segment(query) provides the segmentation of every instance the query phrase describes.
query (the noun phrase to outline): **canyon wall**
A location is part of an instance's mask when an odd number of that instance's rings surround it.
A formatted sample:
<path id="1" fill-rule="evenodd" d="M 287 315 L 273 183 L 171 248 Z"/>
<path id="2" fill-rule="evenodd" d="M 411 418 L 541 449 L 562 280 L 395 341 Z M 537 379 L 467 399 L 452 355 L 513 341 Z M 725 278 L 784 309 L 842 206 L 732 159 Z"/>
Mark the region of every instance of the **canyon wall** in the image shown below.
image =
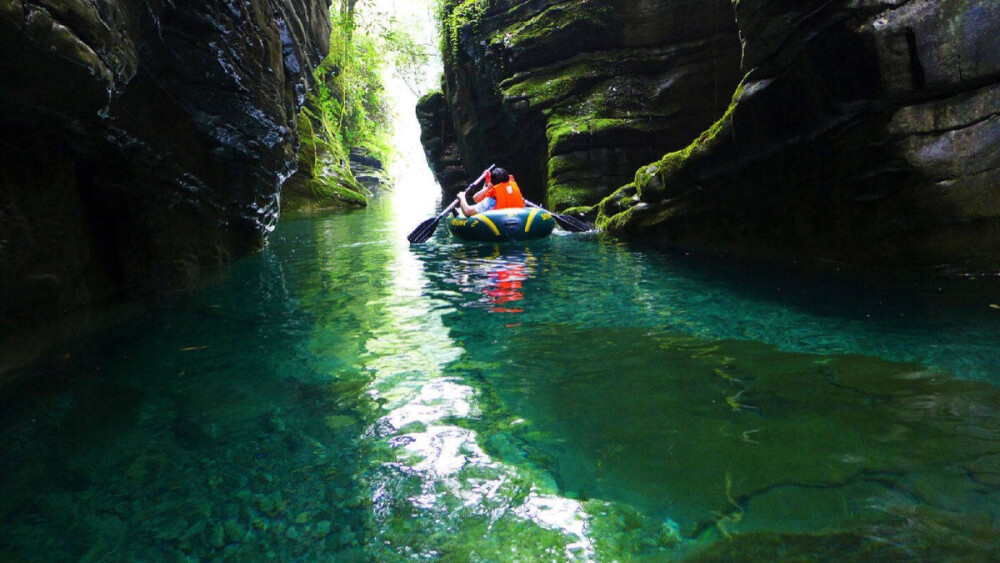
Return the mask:
<path id="1" fill-rule="evenodd" d="M 609 0 L 577 2 L 493 0 L 446 3 L 442 16 L 446 68 L 442 94 L 427 97 L 418 109 L 424 127 L 426 152 L 448 196 L 480 169 L 495 161 L 515 172 L 530 196 L 545 200 L 553 209 L 587 214 L 613 236 L 731 249 L 742 249 L 897 268 L 951 272 L 1000 272 L 1000 4 L 969 0 L 778 0 L 623 2 Z"/>
<path id="2" fill-rule="evenodd" d="M 443 12 L 445 74 L 442 93 L 426 97 L 418 107 L 428 156 L 448 196 L 470 181 L 492 162 L 512 171 L 529 198 L 543 199 L 557 209 L 592 205 L 632 179 L 637 168 L 685 144 L 722 114 L 740 78 L 740 42 L 729 0 L 631 1 L 499 1 L 447 2 Z"/>
<path id="3" fill-rule="evenodd" d="M 184 287 L 233 257 L 260 248 L 277 220 L 280 185 L 296 170 L 296 112 L 305 99 L 315 67 L 329 51 L 329 0 L 217 0 L 201 3 L 150 0 L 142 3 L 113 0 L 4 0 L 0 2 L 0 301 L 0 326 L 28 318 L 62 311 L 127 289 L 156 290 Z"/>
<path id="4" fill-rule="evenodd" d="M 1000 272 L 1000 4 L 965 0 L 829 1 L 786 2 L 758 0 L 734 3 L 743 43 L 743 66 L 748 72 L 723 118 L 689 145 L 640 170 L 633 182 L 601 205 L 601 224 L 613 234 L 773 251 L 858 264 L 955 273 Z"/>

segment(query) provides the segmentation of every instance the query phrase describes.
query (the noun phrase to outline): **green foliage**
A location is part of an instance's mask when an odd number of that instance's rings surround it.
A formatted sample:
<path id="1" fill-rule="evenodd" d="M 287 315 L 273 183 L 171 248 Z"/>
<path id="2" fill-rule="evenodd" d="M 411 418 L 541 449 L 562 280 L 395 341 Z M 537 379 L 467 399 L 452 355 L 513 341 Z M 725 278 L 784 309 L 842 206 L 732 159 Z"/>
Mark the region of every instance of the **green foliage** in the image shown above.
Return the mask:
<path id="1" fill-rule="evenodd" d="M 332 13 L 331 52 L 314 71 L 314 86 L 297 120 L 299 172 L 283 188 L 283 208 L 287 210 L 302 210 L 361 205 L 365 205 L 368 192 L 352 175 L 349 158 L 350 149 L 357 148 L 384 160 L 390 155 L 391 118 L 381 77 L 383 58 L 379 56 L 376 42 L 366 34 L 357 32 L 354 10 L 357 1 L 340 2 L 341 9 Z"/>
<path id="2" fill-rule="evenodd" d="M 390 68 L 417 86 L 430 59 L 429 51 L 415 41 L 411 21 L 401 21 L 392 14 L 377 13 L 365 0 L 343 0 L 336 3 L 331 13 L 332 26 L 329 55 L 314 71 L 314 86 L 298 118 L 299 156 L 299 173 L 286 184 L 283 193 L 283 207 L 288 210 L 366 205 L 365 197 L 372 194 L 353 177 L 348 156 L 354 148 L 386 162 L 393 158 L 391 140 L 393 120 L 383 79 Z"/>
<path id="3" fill-rule="evenodd" d="M 391 68 L 395 76 L 401 79 L 417 97 L 429 91 L 440 87 L 440 74 L 431 71 L 440 56 L 433 38 L 438 36 L 437 31 L 428 29 L 428 24 L 433 25 L 433 20 L 428 12 L 422 17 L 411 12 L 400 19 L 395 12 L 379 12 L 367 10 L 362 13 L 360 26 L 368 36 L 375 39 L 380 51 L 385 57 L 385 68 Z"/>
<path id="4" fill-rule="evenodd" d="M 316 84 L 310 104 L 322 125 L 320 133 L 329 143 L 338 143 L 345 154 L 351 148 L 361 148 L 384 160 L 390 156 L 389 136 L 391 132 L 391 119 L 382 78 L 382 71 L 385 60 L 380 51 L 377 39 L 359 31 L 353 12 L 333 14 L 330 54 L 315 71 Z"/>
<path id="5" fill-rule="evenodd" d="M 346 152 L 336 135 L 338 130 L 330 121 L 330 116 L 305 106 L 298 117 L 297 123 L 299 142 L 298 160 L 299 172 L 284 185 L 282 191 L 282 210 L 287 211 L 306 211 L 367 205 L 368 191 L 356 181 L 351 172 Z"/>
<path id="6" fill-rule="evenodd" d="M 456 61 L 458 57 L 459 39 L 459 32 L 463 27 L 476 24 L 490 6 L 490 0 L 438 0 L 437 9 L 442 41 L 441 52 L 452 61 Z"/>
<path id="7" fill-rule="evenodd" d="M 316 86 L 310 96 L 308 107 L 323 152 L 344 155 L 354 148 L 359 148 L 385 162 L 392 158 L 391 144 L 392 118 L 384 83 L 385 70 L 392 68 L 413 88 L 417 88 L 431 55 L 429 50 L 415 39 L 415 33 L 393 15 L 373 12 L 364 1 L 338 2 L 340 8 L 331 12 L 333 27 L 330 40 L 330 54 L 314 72 Z"/>

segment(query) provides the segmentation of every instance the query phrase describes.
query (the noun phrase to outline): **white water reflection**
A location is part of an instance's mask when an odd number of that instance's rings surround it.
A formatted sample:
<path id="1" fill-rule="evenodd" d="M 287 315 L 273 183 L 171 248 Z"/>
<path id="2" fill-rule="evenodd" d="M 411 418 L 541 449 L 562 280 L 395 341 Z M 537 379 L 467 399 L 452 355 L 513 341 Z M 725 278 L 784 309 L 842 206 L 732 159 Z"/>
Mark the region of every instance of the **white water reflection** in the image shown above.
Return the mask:
<path id="1" fill-rule="evenodd" d="M 387 324 L 375 328 L 365 346 L 365 365 L 374 375 L 368 394 L 381 403 L 385 413 L 371 433 L 385 453 L 381 466 L 373 469 L 372 490 L 374 505 L 372 544 L 391 551 L 415 549 L 411 556 L 432 557 L 447 541 L 480 553 L 477 523 L 488 518 L 487 532 L 501 521 L 563 533 L 563 552 L 551 556 L 592 559 L 594 548 L 587 536 L 587 517 L 580 502 L 545 493 L 515 467 L 496 461 L 481 448 L 470 422 L 481 417 L 478 389 L 446 374 L 446 369 L 465 354 L 464 348 L 451 337 L 442 316 L 456 312 L 447 302 L 428 298 L 425 289 L 429 286 L 420 257 L 410 249 L 405 237 L 416 225 L 437 213 L 440 189 L 426 163 L 419 141 L 419 127 L 415 115 L 416 95 L 397 77 L 388 77 L 387 89 L 396 111 L 395 143 L 398 155 L 388 170 L 397 183 L 389 201 L 394 257 L 390 266 L 393 275 L 387 298 L 369 305 L 382 312 Z M 383 9 L 407 9 L 400 17 L 418 17 L 420 4 L 386 1 L 374 3 Z M 430 543 L 421 548 L 410 547 L 421 534 Z M 505 538 L 494 539 L 502 546 Z"/>

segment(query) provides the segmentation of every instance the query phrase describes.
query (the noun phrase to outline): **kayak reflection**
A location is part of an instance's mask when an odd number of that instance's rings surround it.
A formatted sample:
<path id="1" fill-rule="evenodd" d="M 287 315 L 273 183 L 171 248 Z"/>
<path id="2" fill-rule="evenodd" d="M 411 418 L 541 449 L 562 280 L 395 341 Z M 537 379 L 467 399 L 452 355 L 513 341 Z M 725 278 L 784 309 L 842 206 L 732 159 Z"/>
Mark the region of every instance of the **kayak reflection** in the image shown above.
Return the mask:
<path id="1" fill-rule="evenodd" d="M 513 263 L 503 263 L 499 267 L 489 273 L 489 286 L 483 291 L 491 304 L 489 311 L 503 313 L 521 313 L 523 309 L 514 307 L 514 302 L 524 299 L 523 288 L 523 283 L 528 277 L 528 270 L 525 264 Z"/>
<path id="2" fill-rule="evenodd" d="M 457 277 L 467 292 L 472 288 L 479 297 L 473 304 L 485 306 L 488 311 L 495 313 L 524 313 L 523 305 L 525 284 L 537 264 L 537 260 L 528 247 L 518 247 L 491 245 L 487 246 L 464 247 L 457 253 L 455 262 L 462 268 Z"/>

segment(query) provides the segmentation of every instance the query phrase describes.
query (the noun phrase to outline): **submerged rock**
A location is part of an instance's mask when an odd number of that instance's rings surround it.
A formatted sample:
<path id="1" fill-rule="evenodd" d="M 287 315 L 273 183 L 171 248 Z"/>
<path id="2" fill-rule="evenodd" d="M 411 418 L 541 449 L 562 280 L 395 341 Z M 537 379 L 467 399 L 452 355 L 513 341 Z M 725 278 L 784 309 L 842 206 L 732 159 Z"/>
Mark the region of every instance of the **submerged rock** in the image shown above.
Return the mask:
<path id="1" fill-rule="evenodd" d="M 537 470 L 552 472 L 562 493 L 626 504 L 676 522 L 688 548 L 712 545 L 702 556 L 708 560 L 732 560 L 735 553 L 752 560 L 840 557 L 856 561 L 869 551 L 887 561 L 907 553 L 925 561 L 952 558 L 978 560 L 997 548 L 998 490 L 988 482 L 997 472 L 995 448 L 1000 435 L 1000 394 L 992 384 L 961 380 L 924 367 L 861 356 L 822 356 L 780 351 L 755 342 L 702 340 L 641 329 L 608 332 L 602 327 L 584 329 L 555 325 L 523 333 L 510 344 L 533 359 L 515 378 L 491 380 L 503 402 L 544 432 L 516 429 L 513 436 L 529 451 L 545 452 L 530 458 Z M 538 346 L 546 331 L 556 331 L 574 341 L 596 343 L 585 349 Z M 620 371 L 613 374 L 590 367 L 609 357 L 621 358 Z"/>
<path id="2" fill-rule="evenodd" d="M 127 288 L 156 289 L 183 287 L 197 278 L 201 271 L 262 246 L 277 217 L 279 185 L 295 170 L 295 118 L 314 68 L 329 49 L 330 18 L 328 0 L 249 1 L 183 5 L 161 1 L 129 3 L 112 0 L 54 2 L 15 0 L 0 7 L 0 190 L 0 325 L 13 318 L 66 309 Z"/>

